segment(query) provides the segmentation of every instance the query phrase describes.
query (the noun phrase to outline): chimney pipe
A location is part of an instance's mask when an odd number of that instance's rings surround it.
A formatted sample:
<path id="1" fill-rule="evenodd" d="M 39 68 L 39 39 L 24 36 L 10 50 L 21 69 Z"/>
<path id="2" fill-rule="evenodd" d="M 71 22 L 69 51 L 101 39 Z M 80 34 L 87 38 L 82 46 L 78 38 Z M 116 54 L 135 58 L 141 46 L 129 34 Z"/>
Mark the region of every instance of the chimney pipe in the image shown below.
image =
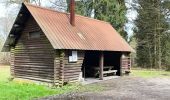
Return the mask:
<path id="1" fill-rule="evenodd" d="M 75 0 L 70 0 L 70 24 L 73 26 L 75 26 Z"/>

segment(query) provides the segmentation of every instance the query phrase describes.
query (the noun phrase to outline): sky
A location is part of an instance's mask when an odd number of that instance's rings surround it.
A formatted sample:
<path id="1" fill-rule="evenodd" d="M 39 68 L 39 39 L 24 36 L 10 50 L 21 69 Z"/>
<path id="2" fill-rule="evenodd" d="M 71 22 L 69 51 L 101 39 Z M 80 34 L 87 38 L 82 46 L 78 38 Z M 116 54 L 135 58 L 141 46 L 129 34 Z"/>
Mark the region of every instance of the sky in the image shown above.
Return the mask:
<path id="1" fill-rule="evenodd" d="M 4 3 L 1 2 L 1 0 L 0 1 L 0 17 L 5 17 L 5 15 L 7 10 Z M 42 6 L 46 6 L 48 4 L 48 0 L 41 0 L 43 1 Z M 11 6 L 11 8 L 12 8 L 12 7 Z"/>
<path id="2" fill-rule="evenodd" d="M 0 17 L 5 17 L 5 6 L 4 5 L 0 3 Z"/>
<path id="3" fill-rule="evenodd" d="M 127 32 L 129 37 L 133 35 L 133 29 L 135 26 L 133 22 L 137 17 L 137 12 L 133 9 L 128 9 L 127 12 L 126 16 L 128 20 L 128 21 L 125 25 L 125 29 Z M 131 8 L 132 6 L 130 5 L 134 2 L 131 2 L 134 0 L 126 0 L 124 1 L 128 3 L 125 4 L 127 8 Z"/>
<path id="4" fill-rule="evenodd" d="M 4 3 L 3 2 L 2 4 L 3 0 L 0 0 L 0 17 L 5 17 L 6 12 L 7 10 Z M 43 0 L 42 1 L 42 6 L 44 6 L 44 7 L 49 5 L 49 3 L 50 5 L 49 0 Z M 14 8 L 12 7 L 8 8 L 10 9 Z M 52 0 L 50 0 L 50 1 L 54 1 Z"/>

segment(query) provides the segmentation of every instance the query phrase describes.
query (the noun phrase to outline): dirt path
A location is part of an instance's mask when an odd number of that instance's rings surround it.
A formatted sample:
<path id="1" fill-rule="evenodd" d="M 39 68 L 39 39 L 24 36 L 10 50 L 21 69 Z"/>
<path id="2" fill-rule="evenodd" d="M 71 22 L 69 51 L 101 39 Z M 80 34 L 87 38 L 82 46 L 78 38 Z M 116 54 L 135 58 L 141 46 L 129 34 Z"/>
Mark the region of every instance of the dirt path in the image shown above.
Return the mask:
<path id="1" fill-rule="evenodd" d="M 104 90 L 98 93 L 92 93 L 88 92 L 84 93 L 77 93 L 57 96 L 49 97 L 42 99 L 43 100 L 82 100 L 170 100 L 170 78 L 158 78 L 146 79 L 131 77 L 123 77 L 115 79 L 114 79 L 98 83 L 95 84 L 100 85 L 105 88 Z"/>

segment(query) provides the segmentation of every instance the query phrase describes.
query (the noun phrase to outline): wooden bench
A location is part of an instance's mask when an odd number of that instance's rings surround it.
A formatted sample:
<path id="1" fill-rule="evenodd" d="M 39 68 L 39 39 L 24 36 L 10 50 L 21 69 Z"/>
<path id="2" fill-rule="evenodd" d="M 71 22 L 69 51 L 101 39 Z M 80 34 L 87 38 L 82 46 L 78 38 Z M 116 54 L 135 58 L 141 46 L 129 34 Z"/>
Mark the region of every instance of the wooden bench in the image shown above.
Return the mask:
<path id="1" fill-rule="evenodd" d="M 109 74 L 114 73 L 112 74 L 116 75 L 117 70 L 110 70 L 106 71 L 103 71 L 103 74 Z"/>
<path id="2" fill-rule="evenodd" d="M 112 70 L 113 66 L 105 66 L 103 69 L 103 75 L 107 76 L 107 74 L 111 74 L 116 75 L 117 71 L 118 70 Z M 97 73 L 94 75 L 97 76 L 100 74 L 100 68 L 98 67 L 94 67 L 94 69 Z"/>

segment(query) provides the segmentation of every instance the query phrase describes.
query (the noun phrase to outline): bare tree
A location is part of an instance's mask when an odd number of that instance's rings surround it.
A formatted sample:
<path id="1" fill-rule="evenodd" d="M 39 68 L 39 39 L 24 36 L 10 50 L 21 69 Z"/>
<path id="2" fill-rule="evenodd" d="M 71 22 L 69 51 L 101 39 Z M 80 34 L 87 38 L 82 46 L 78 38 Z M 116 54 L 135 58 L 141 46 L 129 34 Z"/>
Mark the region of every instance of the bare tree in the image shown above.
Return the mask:
<path id="1" fill-rule="evenodd" d="M 49 7 L 56 10 L 64 12 L 68 11 L 67 10 L 67 1 L 65 0 L 49 0 L 50 4 Z"/>

